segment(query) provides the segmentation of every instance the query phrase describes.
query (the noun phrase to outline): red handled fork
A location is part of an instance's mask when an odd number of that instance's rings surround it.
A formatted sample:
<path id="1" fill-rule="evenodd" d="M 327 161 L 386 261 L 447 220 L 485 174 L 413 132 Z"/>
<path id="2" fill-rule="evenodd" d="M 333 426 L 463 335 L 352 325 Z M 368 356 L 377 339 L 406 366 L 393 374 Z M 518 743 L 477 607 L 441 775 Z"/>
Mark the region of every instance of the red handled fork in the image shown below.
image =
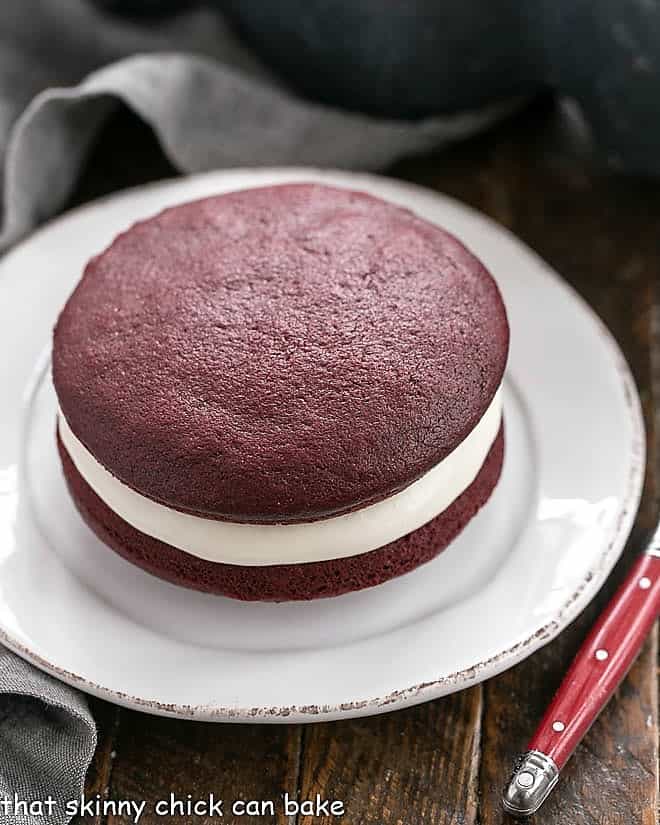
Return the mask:
<path id="1" fill-rule="evenodd" d="M 659 524 L 646 550 L 635 563 L 624 582 L 608 604 L 584 642 L 528 745 L 527 751 L 517 760 L 511 780 L 503 793 L 504 810 L 517 817 L 530 816 L 540 808 L 559 779 L 560 772 L 586 733 L 627 673 L 660 612 L 660 528 Z"/>

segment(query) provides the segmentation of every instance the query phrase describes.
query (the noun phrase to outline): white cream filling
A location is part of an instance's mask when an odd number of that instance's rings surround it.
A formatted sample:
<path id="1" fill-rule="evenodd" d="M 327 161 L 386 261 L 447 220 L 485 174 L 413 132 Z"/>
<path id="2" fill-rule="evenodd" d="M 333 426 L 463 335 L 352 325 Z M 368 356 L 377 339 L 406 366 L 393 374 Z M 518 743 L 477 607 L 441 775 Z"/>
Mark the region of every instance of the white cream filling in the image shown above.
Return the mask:
<path id="1" fill-rule="evenodd" d="M 405 489 L 385 499 L 356 511 L 317 521 L 292 524 L 247 524 L 213 520 L 181 512 L 149 499 L 127 486 L 102 466 L 74 435 L 62 413 L 59 414 L 59 432 L 63 443 L 77 470 L 97 495 L 120 517 L 138 530 L 194 556 L 214 562 L 253 566 L 314 562 L 351 556 L 377 549 L 417 529 L 444 511 L 475 479 L 501 427 L 502 392 L 500 387 L 482 418 L 470 434 L 443 460 Z"/>

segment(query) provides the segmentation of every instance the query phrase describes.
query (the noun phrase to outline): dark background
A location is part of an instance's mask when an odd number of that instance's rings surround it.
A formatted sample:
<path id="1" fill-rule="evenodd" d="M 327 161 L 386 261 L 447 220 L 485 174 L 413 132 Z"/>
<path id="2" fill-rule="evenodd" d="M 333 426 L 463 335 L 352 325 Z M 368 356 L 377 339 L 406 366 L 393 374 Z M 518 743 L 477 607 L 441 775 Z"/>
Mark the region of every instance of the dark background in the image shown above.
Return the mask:
<path id="1" fill-rule="evenodd" d="M 594 141 L 602 163 L 623 171 L 660 176 L 660 5 L 652 0 L 407 0 L 278 0 L 207 0 L 206 4 L 223 13 L 244 40 L 279 78 L 302 96 L 331 105 L 369 113 L 379 117 L 411 119 L 474 109 L 491 103 L 519 97 L 528 100 L 548 90 L 571 100 Z M 168 15 L 201 4 L 184 0 L 93 0 L 110 13 L 139 18 Z"/>

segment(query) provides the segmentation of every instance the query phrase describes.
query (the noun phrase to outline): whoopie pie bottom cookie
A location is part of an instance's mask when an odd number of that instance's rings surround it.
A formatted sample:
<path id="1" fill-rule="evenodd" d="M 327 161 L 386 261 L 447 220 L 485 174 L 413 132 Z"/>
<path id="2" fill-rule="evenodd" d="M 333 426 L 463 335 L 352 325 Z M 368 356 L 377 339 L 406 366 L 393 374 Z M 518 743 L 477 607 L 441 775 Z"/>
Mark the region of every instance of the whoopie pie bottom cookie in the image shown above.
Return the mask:
<path id="1" fill-rule="evenodd" d="M 500 477 L 504 452 L 503 424 L 481 468 L 473 481 L 447 509 L 420 528 L 378 549 L 354 556 L 318 562 L 265 566 L 245 566 L 210 562 L 184 552 L 137 530 L 112 511 L 96 494 L 79 473 L 58 437 L 58 446 L 68 487 L 75 503 L 84 520 L 100 539 L 122 557 L 148 572 L 172 583 L 192 589 L 247 601 L 300 601 L 333 596 L 374 586 L 411 571 L 439 554 L 462 530 L 489 498 Z"/>

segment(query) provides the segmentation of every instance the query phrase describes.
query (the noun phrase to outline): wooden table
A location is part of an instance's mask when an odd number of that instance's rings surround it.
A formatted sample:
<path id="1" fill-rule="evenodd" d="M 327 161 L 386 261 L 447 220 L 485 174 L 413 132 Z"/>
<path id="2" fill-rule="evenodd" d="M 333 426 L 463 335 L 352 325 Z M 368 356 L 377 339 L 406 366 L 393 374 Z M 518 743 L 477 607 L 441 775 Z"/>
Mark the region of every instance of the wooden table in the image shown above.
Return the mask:
<path id="1" fill-rule="evenodd" d="M 152 804 L 172 791 L 180 797 L 204 798 L 211 792 L 224 799 L 279 799 L 284 792 L 308 799 L 317 794 L 345 802 L 345 817 L 231 817 L 178 817 L 168 821 L 192 823 L 223 822 L 333 823 L 393 825 L 489 825 L 509 821 L 501 812 L 500 795 L 515 755 L 522 749 L 592 621 L 652 529 L 659 510 L 660 451 L 660 183 L 618 178 L 585 159 L 552 101 L 541 101 L 494 131 L 449 150 L 398 164 L 389 173 L 450 194 L 476 207 L 512 230 L 564 275 L 595 308 L 616 336 L 634 371 L 645 409 L 649 454 L 644 500 L 627 551 L 609 583 L 583 615 L 557 640 L 501 676 L 450 697 L 378 717 L 304 726 L 217 725 L 157 718 L 94 701 L 92 707 L 100 728 L 100 745 L 87 782 L 87 795 L 102 793 L 113 799 L 147 800 L 142 825 L 167 821 L 154 816 Z M 622 687 L 583 742 L 537 821 L 549 824 L 656 825 L 658 758 L 657 628 Z M 125 112 L 112 119 L 93 152 L 73 200 L 75 204 L 108 191 L 174 174 L 148 130 Z M 130 817 L 109 817 L 108 825 L 131 822 Z M 87 817 L 77 821 L 102 824 L 103 818 Z"/>

